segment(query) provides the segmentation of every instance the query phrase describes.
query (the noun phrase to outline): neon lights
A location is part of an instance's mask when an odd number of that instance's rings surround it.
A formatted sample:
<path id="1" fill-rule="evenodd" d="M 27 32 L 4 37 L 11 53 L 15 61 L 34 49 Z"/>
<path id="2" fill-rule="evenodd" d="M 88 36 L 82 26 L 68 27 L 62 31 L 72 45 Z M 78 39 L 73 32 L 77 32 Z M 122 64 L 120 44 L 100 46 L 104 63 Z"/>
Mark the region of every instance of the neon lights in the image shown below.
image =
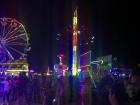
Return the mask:
<path id="1" fill-rule="evenodd" d="M 7 70 L 7 72 L 28 72 L 28 70 L 14 70 L 11 69 Z"/>
<path id="2" fill-rule="evenodd" d="M 77 47 L 75 45 L 73 48 L 74 51 L 77 51 Z"/>
<path id="3" fill-rule="evenodd" d="M 74 12 L 73 23 L 73 58 L 72 71 L 72 75 L 75 76 L 76 76 L 78 72 L 77 65 L 78 67 L 77 63 L 78 65 L 77 60 L 77 36 L 78 32 L 77 27 L 78 20 L 77 19 L 77 8 Z"/>
<path id="4" fill-rule="evenodd" d="M 73 23 L 76 24 L 77 24 L 77 16 L 74 16 L 73 19 Z M 77 11 L 76 10 L 76 12 L 77 12 Z M 76 13 L 76 15 L 77 15 L 77 14 Z"/>
<path id="5" fill-rule="evenodd" d="M 46 76 L 47 74 L 47 76 L 51 75 L 49 67 L 48 68 Z"/>

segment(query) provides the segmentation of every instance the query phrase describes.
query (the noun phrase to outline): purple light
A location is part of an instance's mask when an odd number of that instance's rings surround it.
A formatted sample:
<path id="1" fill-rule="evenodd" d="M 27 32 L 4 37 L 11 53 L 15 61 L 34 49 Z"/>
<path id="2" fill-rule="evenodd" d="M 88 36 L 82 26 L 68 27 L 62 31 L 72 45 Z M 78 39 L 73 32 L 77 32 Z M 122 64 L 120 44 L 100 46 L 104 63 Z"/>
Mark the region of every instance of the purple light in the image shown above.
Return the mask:
<path id="1" fill-rule="evenodd" d="M 57 38 L 56 38 L 56 40 L 61 40 Z"/>

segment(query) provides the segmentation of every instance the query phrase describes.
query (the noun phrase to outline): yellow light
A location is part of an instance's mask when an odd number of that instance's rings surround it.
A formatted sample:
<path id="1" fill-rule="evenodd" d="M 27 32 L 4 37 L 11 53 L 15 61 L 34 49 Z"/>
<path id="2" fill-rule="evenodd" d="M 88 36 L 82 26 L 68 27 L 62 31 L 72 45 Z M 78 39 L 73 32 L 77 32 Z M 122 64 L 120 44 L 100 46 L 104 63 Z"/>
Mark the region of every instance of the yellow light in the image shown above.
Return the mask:
<path id="1" fill-rule="evenodd" d="M 29 71 L 27 70 L 12 70 L 10 69 L 5 71 L 10 72 L 24 72 L 22 71 L 27 72 Z"/>
<path id="2" fill-rule="evenodd" d="M 77 32 L 73 32 L 73 35 L 77 35 Z"/>
<path id="3" fill-rule="evenodd" d="M 73 48 L 73 51 L 77 51 L 77 47 L 75 45 Z"/>
<path id="4" fill-rule="evenodd" d="M 76 76 L 77 74 L 77 68 L 75 62 L 73 65 L 73 76 Z"/>
<path id="5" fill-rule="evenodd" d="M 51 70 L 50 71 L 49 66 L 46 74 L 47 75 L 49 75 L 47 76 L 52 75 Z"/>
<path id="6" fill-rule="evenodd" d="M 77 17 L 73 17 L 73 25 L 77 25 Z"/>
<path id="7" fill-rule="evenodd" d="M 46 76 L 47 74 L 47 76 L 51 75 L 51 74 L 47 72 Z"/>

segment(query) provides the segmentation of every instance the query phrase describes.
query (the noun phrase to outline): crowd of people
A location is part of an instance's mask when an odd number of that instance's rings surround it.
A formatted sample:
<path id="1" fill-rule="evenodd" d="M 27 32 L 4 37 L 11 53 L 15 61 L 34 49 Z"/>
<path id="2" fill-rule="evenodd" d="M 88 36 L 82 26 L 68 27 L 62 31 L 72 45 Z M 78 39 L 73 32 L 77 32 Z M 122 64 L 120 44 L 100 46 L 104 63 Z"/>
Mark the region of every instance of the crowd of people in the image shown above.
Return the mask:
<path id="1" fill-rule="evenodd" d="M 7 75 L 4 80 L 3 95 L 3 104 L 15 105 L 17 104 L 13 104 L 16 102 L 18 103 L 17 105 L 33 105 L 35 103 L 39 105 L 140 105 L 140 72 L 139 68 L 137 69 L 132 71 L 129 75 L 130 76 L 122 77 L 116 77 L 108 73 L 105 73 L 102 77 L 96 84 L 96 88 L 89 77 L 80 79 L 75 77 L 69 76 L 63 76 L 55 77 L 54 75 L 44 76 L 33 75 L 33 76 L 26 75 L 26 73 L 21 73 L 17 76 L 12 75 L 12 76 Z"/>
<path id="2" fill-rule="evenodd" d="M 22 72 L 24 73 L 20 73 L 19 76 L 9 75 L 5 75 L 4 81 L 3 84 L 3 104 L 14 105 L 15 103 L 15 102 L 19 105 L 25 105 L 25 104 L 29 105 L 34 102 L 35 103 L 40 103 L 40 90 L 41 86 L 40 79 L 37 75 L 31 78 L 31 77 L 26 75 L 26 73 Z"/>
<path id="3" fill-rule="evenodd" d="M 123 77 L 119 77 L 108 74 L 104 75 L 101 79 L 98 85 L 98 88 L 96 92 L 97 94 L 93 96 L 98 100 L 97 103 L 92 102 L 95 104 L 93 105 L 140 105 L 140 69 L 138 68 L 134 70 L 132 70 L 128 76 Z"/>

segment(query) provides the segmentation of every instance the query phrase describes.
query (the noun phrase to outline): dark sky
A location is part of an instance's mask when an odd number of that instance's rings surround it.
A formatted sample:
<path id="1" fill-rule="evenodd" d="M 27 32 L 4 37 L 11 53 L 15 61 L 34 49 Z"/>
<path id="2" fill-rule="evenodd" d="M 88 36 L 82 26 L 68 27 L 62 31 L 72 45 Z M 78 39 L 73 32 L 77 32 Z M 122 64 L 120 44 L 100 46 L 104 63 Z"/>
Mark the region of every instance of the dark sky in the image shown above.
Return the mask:
<path id="1" fill-rule="evenodd" d="M 1 0 L 0 5 L 0 17 L 7 17 L 14 18 L 18 20 L 23 23 L 26 29 L 30 36 L 30 41 L 32 49 L 28 55 L 28 60 L 31 67 L 37 71 L 43 70 L 55 63 L 58 63 L 57 54 L 60 53 L 65 53 L 65 61 L 67 62 L 69 58 L 67 57 L 71 54 L 69 52 L 70 48 L 69 39 L 71 38 L 70 34 L 67 30 L 70 26 L 71 28 L 74 3 L 72 0 L 5 0 Z M 111 54 L 115 57 L 117 57 L 119 62 L 121 62 L 128 67 L 132 67 L 140 62 L 139 40 L 139 34 L 137 25 L 138 17 L 137 18 L 138 12 L 137 3 L 131 3 L 126 0 L 77 0 L 79 20 L 79 28 L 84 26 L 86 30 L 85 34 L 79 39 L 85 38 L 89 32 L 95 36 L 95 40 L 94 45 L 90 45 L 90 49 L 92 50 L 95 57 L 104 55 Z M 61 33 L 61 41 L 56 41 L 57 33 Z M 81 49 L 86 49 L 87 51 L 87 46 Z M 88 38 L 85 40 L 88 41 Z M 84 50 L 81 51 L 84 52 Z"/>

